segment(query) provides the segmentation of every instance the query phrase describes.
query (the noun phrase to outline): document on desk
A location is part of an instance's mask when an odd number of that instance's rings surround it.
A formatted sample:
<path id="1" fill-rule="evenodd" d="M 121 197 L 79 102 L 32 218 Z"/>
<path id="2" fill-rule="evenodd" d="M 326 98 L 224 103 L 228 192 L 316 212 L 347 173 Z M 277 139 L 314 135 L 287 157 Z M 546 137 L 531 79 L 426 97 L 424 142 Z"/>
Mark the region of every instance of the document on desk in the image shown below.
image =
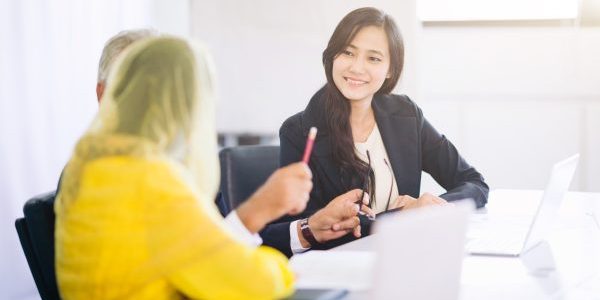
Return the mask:
<path id="1" fill-rule="evenodd" d="M 341 288 L 353 291 L 362 291 L 367 290 L 373 285 L 372 277 L 376 254 L 370 251 L 322 251 L 314 250 L 301 254 L 296 254 L 290 260 L 290 265 L 297 277 L 296 288 L 322 288 L 337 289 Z"/>

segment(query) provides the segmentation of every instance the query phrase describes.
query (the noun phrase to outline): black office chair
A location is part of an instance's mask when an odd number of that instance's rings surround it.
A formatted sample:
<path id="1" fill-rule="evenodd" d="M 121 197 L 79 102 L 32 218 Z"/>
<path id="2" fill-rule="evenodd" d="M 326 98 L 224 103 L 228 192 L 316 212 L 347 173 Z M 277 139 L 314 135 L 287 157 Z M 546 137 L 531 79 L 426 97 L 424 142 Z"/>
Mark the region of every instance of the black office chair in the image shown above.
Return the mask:
<path id="1" fill-rule="evenodd" d="M 267 179 L 279 166 L 279 146 L 239 146 L 222 149 L 219 154 L 221 169 L 221 181 L 220 188 L 221 198 L 217 201 L 222 214 L 225 215 L 251 196 Z"/>
<path id="2" fill-rule="evenodd" d="M 27 201 L 24 206 L 24 217 L 16 220 L 15 225 L 19 238 L 22 247 L 35 282 L 40 295 L 43 300 L 56 300 L 60 299 L 57 287 L 54 260 L 54 237 L 55 217 L 53 208 L 55 197 L 55 191 L 37 196 Z"/>

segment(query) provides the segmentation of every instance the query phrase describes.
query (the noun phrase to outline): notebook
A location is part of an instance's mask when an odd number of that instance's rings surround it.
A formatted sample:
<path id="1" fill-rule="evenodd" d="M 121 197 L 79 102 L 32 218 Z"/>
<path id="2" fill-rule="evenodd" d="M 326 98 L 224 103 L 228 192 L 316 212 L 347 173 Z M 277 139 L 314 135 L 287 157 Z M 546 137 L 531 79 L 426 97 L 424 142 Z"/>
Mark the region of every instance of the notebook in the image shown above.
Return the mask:
<path id="1" fill-rule="evenodd" d="M 517 256 L 541 243 L 552 228 L 552 224 L 557 218 L 558 211 L 574 175 L 580 155 L 576 154 L 554 165 L 544 193 L 533 217 L 529 216 L 496 216 L 483 221 L 478 220 L 471 222 L 471 229 L 478 231 L 477 237 L 469 240 L 466 246 L 467 252 L 474 255 L 513 256 Z"/>

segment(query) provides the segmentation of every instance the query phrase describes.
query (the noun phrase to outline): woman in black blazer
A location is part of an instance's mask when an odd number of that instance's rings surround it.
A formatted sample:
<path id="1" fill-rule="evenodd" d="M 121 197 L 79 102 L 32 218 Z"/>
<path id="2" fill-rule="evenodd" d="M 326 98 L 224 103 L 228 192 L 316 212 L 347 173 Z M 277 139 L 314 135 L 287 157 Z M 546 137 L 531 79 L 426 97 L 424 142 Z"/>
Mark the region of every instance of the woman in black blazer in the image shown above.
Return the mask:
<path id="1" fill-rule="evenodd" d="M 281 155 L 281 166 L 300 161 L 309 129 L 314 126 L 319 130 L 309 165 L 313 173 L 313 189 L 305 212 L 293 222 L 282 222 L 270 225 L 262 234 L 265 243 L 281 250 L 288 255 L 308 248 L 325 249 L 344 243 L 354 238 L 351 234 L 337 239 L 329 240 L 320 236 L 320 220 L 325 219 L 323 209 L 335 198 L 349 191 L 358 189 L 366 191 L 371 209 L 377 213 L 392 209 L 408 209 L 419 206 L 444 204 L 448 201 L 471 198 L 479 208 L 486 204 L 489 189 L 482 176 L 462 158 L 453 144 L 437 131 L 424 117 L 420 108 L 406 96 L 390 94 L 400 77 L 403 66 L 404 52 L 402 38 L 392 18 L 375 8 L 363 8 L 350 12 L 337 26 L 322 56 L 328 83 L 313 96 L 305 110 L 287 119 L 280 129 Z M 421 171 L 429 173 L 447 192 L 439 196 L 426 193 L 420 194 Z M 363 235 L 368 233 L 371 221 L 361 215 L 360 220 Z"/>

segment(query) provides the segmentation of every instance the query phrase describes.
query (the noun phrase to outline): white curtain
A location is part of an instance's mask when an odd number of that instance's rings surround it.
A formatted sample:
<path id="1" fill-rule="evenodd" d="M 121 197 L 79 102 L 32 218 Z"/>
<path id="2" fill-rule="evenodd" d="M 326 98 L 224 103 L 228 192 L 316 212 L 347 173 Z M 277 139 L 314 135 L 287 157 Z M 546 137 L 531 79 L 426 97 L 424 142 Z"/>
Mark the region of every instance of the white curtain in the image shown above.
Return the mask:
<path id="1" fill-rule="evenodd" d="M 124 29 L 147 27 L 152 26 L 154 0 L 1 0 L 0 8 L 0 299 L 34 299 L 39 297 L 18 240 L 14 224 L 16 218 L 22 216 L 22 208 L 25 201 L 32 196 L 55 189 L 60 174 L 78 137 L 88 125 L 97 109 L 95 90 L 97 65 L 104 42 L 111 36 Z"/>

